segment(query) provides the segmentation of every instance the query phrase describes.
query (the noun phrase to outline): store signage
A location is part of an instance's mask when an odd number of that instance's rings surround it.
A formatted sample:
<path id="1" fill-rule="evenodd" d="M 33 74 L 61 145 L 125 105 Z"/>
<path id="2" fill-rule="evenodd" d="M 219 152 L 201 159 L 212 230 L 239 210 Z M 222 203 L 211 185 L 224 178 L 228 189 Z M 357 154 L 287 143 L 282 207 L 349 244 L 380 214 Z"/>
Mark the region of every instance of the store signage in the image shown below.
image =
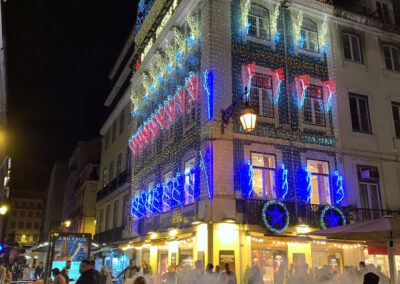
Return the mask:
<path id="1" fill-rule="evenodd" d="M 220 250 L 219 253 L 219 264 L 221 268 L 224 268 L 225 263 L 228 263 L 229 265 L 230 270 L 234 271 L 235 269 L 235 259 L 234 250 Z"/>
<path id="2" fill-rule="evenodd" d="M 129 145 L 135 155 L 141 153 L 145 146 L 159 136 L 160 130 L 167 129 L 176 122 L 177 118 L 182 114 L 189 112 L 191 108 L 198 99 L 198 94 L 197 90 L 198 84 L 198 80 L 196 75 L 191 72 L 185 81 L 185 86 L 178 89 L 175 95 L 169 97 L 160 105 L 158 109 L 139 129 L 129 140 Z"/>

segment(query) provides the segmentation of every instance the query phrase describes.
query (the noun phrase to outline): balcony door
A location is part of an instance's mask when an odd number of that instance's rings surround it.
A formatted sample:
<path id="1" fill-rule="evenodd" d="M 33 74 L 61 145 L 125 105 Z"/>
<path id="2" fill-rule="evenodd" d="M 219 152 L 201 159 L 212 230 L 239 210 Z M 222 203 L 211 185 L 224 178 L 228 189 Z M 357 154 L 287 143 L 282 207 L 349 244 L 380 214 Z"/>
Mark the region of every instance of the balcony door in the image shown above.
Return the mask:
<path id="1" fill-rule="evenodd" d="M 374 219 L 382 217 L 381 214 L 381 201 L 379 189 L 379 179 L 378 170 L 376 167 L 362 166 L 358 166 L 358 170 L 359 188 L 360 196 L 361 212 L 363 219 L 367 220 Z"/>

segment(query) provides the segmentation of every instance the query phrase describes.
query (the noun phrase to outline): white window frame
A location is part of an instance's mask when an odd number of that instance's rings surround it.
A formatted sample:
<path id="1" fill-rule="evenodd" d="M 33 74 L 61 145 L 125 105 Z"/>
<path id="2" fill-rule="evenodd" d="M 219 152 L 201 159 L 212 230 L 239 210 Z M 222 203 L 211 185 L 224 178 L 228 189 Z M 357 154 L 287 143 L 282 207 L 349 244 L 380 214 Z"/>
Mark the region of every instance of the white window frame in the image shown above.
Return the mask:
<path id="1" fill-rule="evenodd" d="M 350 99 L 351 97 L 355 97 L 356 99 L 357 107 L 358 125 L 360 130 L 354 130 L 352 125 L 352 131 L 357 133 L 372 134 L 371 116 L 369 106 L 369 97 L 364 95 L 360 95 L 355 93 L 349 93 L 349 103 L 350 119 L 352 119 L 351 116 L 351 112 Z M 368 121 L 368 131 L 365 131 L 361 129 L 361 122 L 360 103 L 360 99 L 366 100 L 367 107 Z M 351 120 L 351 124 L 353 123 Z"/>
<path id="2" fill-rule="evenodd" d="M 324 94 L 322 86 L 318 85 L 310 84 L 310 86 L 314 86 L 320 88 L 322 97 L 323 98 L 319 99 L 313 97 L 307 96 L 308 92 L 310 89 L 310 87 L 308 87 L 306 93 L 306 98 L 305 96 L 302 112 L 303 110 L 303 123 L 307 125 L 311 125 L 321 127 L 326 127 L 326 113 L 324 103 Z M 321 107 L 323 120 L 323 124 L 317 124 L 316 121 L 315 100 L 319 103 Z M 309 101 L 307 100 L 311 100 L 311 108 L 312 118 L 312 122 L 306 122 L 305 119 L 305 114 L 304 116 L 305 111 L 306 101 Z M 321 102 L 317 101 L 319 100 L 323 101 Z"/>
<path id="3" fill-rule="evenodd" d="M 389 68 L 388 67 L 386 63 L 386 57 L 384 53 L 385 64 L 385 68 L 388 70 L 395 72 L 400 72 L 400 69 L 398 70 L 395 69 L 394 58 L 393 50 L 394 48 L 397 52 L 399 58 L 398 59 L 399 63 L 400 61 L 400 49 L 395 46 L 391 45 L 385 45 L 384 44 L 383 49 L 387 48 L 389 49 L 391 62 L 392 67 L 391 69 Z"/>
<path id="4" fill-rule="evenodd" d="M 247 35 L 249 37 L 254 38 L 265 41 L 271 41 L 271 37 L 270 16 L 270 10 L 266 7 L 263 5 L 253 2 L 251 2 L 251 6 L 253 5 L 258 6 L 266 10 L 268 15 L 268 17 L 266 18 L 259 16 L 258 16 L 251 14 L 251 7 L 248 14 L 248 23 L 249 21 L 249 17 L 252 17 L 256 19 L 256 35 L 250 35 L 248 30 Z M 260 37 L 260 19 L 263 19 L 267 21 L 268 23 L 268 29 L 266 30 L 267 36 L 268 37 L 264 38 Z"/>
<path id="5" fill-rule="evenodd" d="M 255 151 L 251 151 L 250 154 L 250 160 L 252 165 L 253 171 L 253 196 L 255 199 L 254 186 L 254 169 L 260 170 L 262 171 L 262 175 L 263 181 L 262 180 L 263 188 L 263 195 L 262 199 L 267 201 L 267 196 L 266 192 L 265 183 L 266 172 L 274 172 L 274 179 L 272 182 L 273 186 L 272 191 L 275 198 L 272 199 L 280 199 L 279 192 L 277 185 L 277 173 L 278 175 L 277 168 L 277 159 L 276 154 L 270 153 L 263 153 Z M 274 157 L 274 160 L 275 168 L 270 167 L 254 166 L 252 160 L 252 155 L 254 154 L 258 154 L 264 156 L 270 156 Z"/>
<path id="6" fill-rule="evenodd" d="M 330 173 L 330 165 L 328 160 L 322 160 L 313 158 L 307 158 L 306 162 L 307 168 L 308 166 L 308 161 L 314 161 L 318 162 L 327 163 L 328 169 L 328 170 L 327 174 L 316 173 L 310 172 L 311 174 L 311 176 L 315 176 L 319 177 L 320 176 L 324 177 L 328 179 L 329 191 L 329 202 L 326 204 L 322 204 L 321 199 L 321 198 L 323 194 L 321 191 L 321 188 L 319 182 L 318 183 L 318 191 L 319 201 L 318 205 L 331 205 L 332 203 L 333 196 L 332 195 L 332 187 Z"/>
<path id="7" fill-rule="evenodd" d="M 363 59 L 361 46 L 360 37 L 351 33 L 345 32 L 343 32 L 342 35 L 343 53 L 344 59 L 350 61 L 363 64 Z M 345 57 L 344 48 L 344 37 L 347 36 L 349 41 L 350 47 L 350 52 L 351 58 L 347 58 Z M 354 55 L 355 53 L 352 39 L 355 38 L 357 41 L 359 53 L 360 60 L 355 60 L 355 56 Z"/>
<path id="8" fill-rule="evenodd" d="M 314 21 L 310 19 L 307 18 L 302 21 L 304 22 L 304 20 L 308 20 L 316 25 L 317 31 L 312 31 L 308 29 L 303 28 L 303 24 L 302 26 L 300 30 L 300 35 L 303 31 L 304 32 L 306 36 L 304 38 L 304 43 L 299 49 L 305 50 L 316 54 L 320 52 L 319 39 L 318 35 L 319 33 L 319 28 L 318 24 Z M 311 50 L 310 45 L 310 35 L 311 33 L 315 33 L 316 34 L 317 44 L 317 49 L 315 50 Z"/>

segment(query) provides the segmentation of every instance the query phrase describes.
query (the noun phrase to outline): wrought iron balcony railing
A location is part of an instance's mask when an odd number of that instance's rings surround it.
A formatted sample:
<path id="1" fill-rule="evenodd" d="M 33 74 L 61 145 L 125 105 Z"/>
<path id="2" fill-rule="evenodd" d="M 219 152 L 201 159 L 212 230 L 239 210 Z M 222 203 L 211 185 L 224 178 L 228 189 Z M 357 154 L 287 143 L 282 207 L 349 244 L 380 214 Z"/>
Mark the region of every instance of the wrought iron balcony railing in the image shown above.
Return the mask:
<path id="1" fill-rule="evenodd" d="M 102 232 L 95 235 L 94 236 L 94 240 L 95 242 L 104 243 L 109 243 L 117 241 L 120 241 L 122 238 L 122 231 L 124 230 L 125 226 L 120 226 L 107 231 Z"/>
<path id="2" fill-rule="evenodd" d="M 101 189 L 101 190 L 97 192 L 97 195 L 96 200 L 99 201 L 106 197 L 107 196 L 121 186 L 126 183 L 130 182 L 130 179 L 129 181 L 131 171 L 129 170 L 125 170 L 125 171 L 121 173 L 114 179 L 108 184 Z"/>

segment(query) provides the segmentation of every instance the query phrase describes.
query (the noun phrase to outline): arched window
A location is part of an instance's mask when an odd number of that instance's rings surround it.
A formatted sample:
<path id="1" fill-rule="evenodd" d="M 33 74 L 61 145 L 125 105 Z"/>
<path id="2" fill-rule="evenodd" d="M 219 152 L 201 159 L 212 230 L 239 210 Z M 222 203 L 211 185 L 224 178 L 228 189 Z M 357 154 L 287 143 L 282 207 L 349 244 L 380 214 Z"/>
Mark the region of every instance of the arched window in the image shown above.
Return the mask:
<path id="1" fill-rule="evenodd" d="M 385 45 L 384 48 L 384 54 L 385 58 L 386 68 L 393 71 L 397 71 L 400 72 L 400 53 L 398 48 L 393 46 L 387 45 Z"/>
<path id="2" fill-rule="evenodd" d="M 343 41 L 344 57 L 345 59 L 350 60 L 356 62 L 362 63 L 362 58 L 360 42 L 359 37 L 353 34 L 347 33 L 343 33 L 342 36 Z"/>
<path id="3" fill-rule="evenodd" d="M 319 50 L 318 37 L 318 27 L 316 23 L 308 19 L 304 19 L 302 25 L 301 32 L 300 30 L 301 37 L 301 41 L 300 48 L 306 50 L 314 52 L 318 52 Z"/>
<path id="4" fill-rule="evenodd" d="M 255 4 L 251 4 L 251 7 L 248 16 L 249 29 L 248 30 L 248 35 L 258 38 L 266 40 L 270 40 L 270 32 L 269 17 L 269 13 L 268 9 L 262 6 Z"/>

